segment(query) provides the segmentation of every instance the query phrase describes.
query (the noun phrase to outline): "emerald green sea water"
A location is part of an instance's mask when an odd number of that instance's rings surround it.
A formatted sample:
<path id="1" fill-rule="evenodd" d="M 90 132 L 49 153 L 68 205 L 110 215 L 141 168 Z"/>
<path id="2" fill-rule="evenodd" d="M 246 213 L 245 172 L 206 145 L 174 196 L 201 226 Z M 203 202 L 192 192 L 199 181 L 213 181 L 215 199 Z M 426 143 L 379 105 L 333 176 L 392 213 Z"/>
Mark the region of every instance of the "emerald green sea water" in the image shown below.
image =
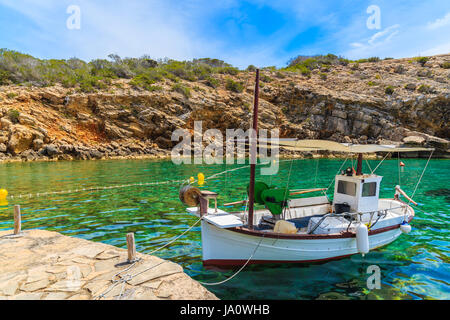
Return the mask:
<path id="1" fill-rule="evenodd" d="M 185 213 L 185 207 L 178 199 L 179 184 L 151 186 L 136 186 L 124 188 L 36 197 L 36 193 L 102 186 L 182 179 L 202 173 L 207 177 L 227 169 L 237 168 L 243 165 L 188 165 L 178 166 L 169 161 L 133 160 L 85 161 L 34 163 L 12 163 L 0 164 L 0 188 L 6 188 L 10 195 L 31 194 L 31 197 L 10 200 L 9 205 L 0 207 L 0 230 L 13 228 L 13 205 L 20 204 L 22 209 L 23 229 L 38 228 L 57 231 L 63 234 L 126 248 L 125 234 L 129 232 L 135 232 L 138 252 L 148 253 L 173 239 L 197 221 L 197 217 Z M 207 288 L 223 299 L 450 299 L 449 235 L 450 203 L 450 160 L 431 160 L 414 198 L 419 204 L 411 233 L 404 235 L 388 246 L 371 252 L 364 257 L 357 255 L 344 259 L 320 264 L 248 266 L 235 278 L 225 284 Z M 155 254 L 161 257 L 179 263 L 190 276 L 200 281 L 211 282 L 221 281 L 232 275 L 234 271 L 205 270 L 201 262 L 201 243 L 200 226 L 194 229 L 168 247 Z M 322 160 L 293 160 L 290 181 L 291 188 L 328 187 L 343 160 Z M 243 199 L 249 175 L 249 169 L 239 169 L 206 182 L 204 189 L 219 192 L 219 204 Z M 426 162 L 422 159 L 403 159 L 406 165 L 400 172 L 400 184 L 407 193 L 411 194 Z M 384 176 L 381 188 L 381 197 L 393 197 L 394 187 L 399 181 L 397 160 L 386 160 L 375 173 Z M 285 187 L 291 161 L 282 161 L 278 176 L 256 176 L 260 180 Z M 368 290 L 366 281 L 369 276 L 366 269 L 371 265 L 378 265 L 381 269 L 381 289 Z M 373 169 L 379 161 L 368 161 Z"/>

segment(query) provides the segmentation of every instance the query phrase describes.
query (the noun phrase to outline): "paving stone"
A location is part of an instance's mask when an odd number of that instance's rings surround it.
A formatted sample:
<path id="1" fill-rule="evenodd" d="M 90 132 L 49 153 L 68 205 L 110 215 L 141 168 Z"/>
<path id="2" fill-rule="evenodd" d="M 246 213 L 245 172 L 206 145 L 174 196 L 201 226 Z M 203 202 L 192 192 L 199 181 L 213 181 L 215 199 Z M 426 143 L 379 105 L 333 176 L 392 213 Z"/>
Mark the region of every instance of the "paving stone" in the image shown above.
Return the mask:
<path id="1" fill-rule="evenodd" d="M 118 257 L 121 255 L 117 252 L 112 250 L 108 250 L 101 253 L 97 256 L 96 255 L 96 259 L 102 260 L 106 260 Z"/>
<path id="2" fill-rule="evenodd" d="M 72 292 L 76 292 L 80 290 L 84 283 L 83 281 L 65 280 L 60 280 L 44 290 L 47 291 L 53 291 Z"/>
<path id="3" fill-rule="evenodd" d="M 103 293 L 108 289 L 111 284 L 111 281 L 104 280 L 101 280 L 97 281 L 92 281 L 87 283 L 84 287 L 86 289 L 93 295 L 91 296 L 98 296 L 98 295 Z"/>
<path id="4" fill-rule="evenodd" d="M 11 280 L 9 280 L 9 281 L 1 283 L 0 284 L 0 293 L 6 296 L 9 296 L 14 295 L 18 288 L 18 284 L 17 281 Z"/>
<path id="5" fill-rule="evenodd" d="M 79 255 L 85 256 L 90 258 L 94 258 L 95 257 L 99 254 L 105 250 L 106 249 L 96 245 L 86 245 L 88 246 L 79 247 L 71 251 L 73 253 Z"/>
<path id="6" fill-rule="evenodd" d="M 72 296 L 67 299 L 68 300 L 90 300 L 91 298 L 91 296 L 86 294 L 76 294 Z"/>
<path id="7" fill-rule="evenodd" d="M 40 300 L 44 293 L 42 292 L 29 292 L 31 293 L 25 292 L 27 293 L 21 293 L 12 297 L 11 298 L 11 299 L 16 300 Z"/>
<path id="8" fill-rule="evenodd" d="M 156 264 L 144 264 L 134 268 L 132 273 L 137 275 L 127 282 L 132 285 L 139 285 L 143 283 L 154 279 L 181 272 L 183 271 L 182 267 L 174 263 L 168 262 L 164 262 Z"/>
<path id="9" fill-rule="evenodd" d="M 158 289 L 158 288 L 161 284 L 164 281 L 160 280 L 155 280 L 157 281 L 150 281 L 142 283 L 142 286 L 146 288 L 154 289 Z"/>
<path id="10" fill-rule="evenodd" d="M 45 300 L 62 300 L 66 299 L 69 295 L 68 293 L 64 292 L 51 292 L 50 291 L 44 299 Z"/>
<path id="11" fill-rule="evenodd" d="M 150 289 L 145 290 L 141 289 L 139 289 L 138 293 L 137 291 L 133 298 L 137 300 L 156 300 L 158 299 L 154 292 Z"/>
<path id="12" fill-rule="evenodd" d="M 80 268 L 82 278 L 86 278 L 92 271 L 92 267 L 89 265 L 81 265 L 79 266 Z"/>
<path id="13" fill-rule="evenodd" d="M 94 263 L 96 261 L 92 259 L 88 259 L 83 257 L 74 257 L 76 258 L 72 258 L 71 261 L 77 264 L 85 264 L 89 265 Z"/>
<path id="14" fill-rule="evenodd" d="M 47 278 L 36 281 L 24 283 L 20 286 L 20 289 L 23 291 L 32 292 L 36 291 L 40 289 L 43 289 L 47 287 L 49 283 L 48 278 Z"/>
<path id="15" fill-rule="evenodd" d="M 96 262 L 94 266 L 95 267 L 95 271 L 98 272 L 109 270 L 114 270 L 115 268 L 115 264 L 116 264 L 114 260 L 101 260 L 97 262 Z"/>
<path id="16" fill-rule="evenodd" d="M 66 272 L 67 268 L 63 266 L 52 266 L 50 267 L 45 269 L 45 272 L 49 273 L 56 274 L 64 272 Z"/>

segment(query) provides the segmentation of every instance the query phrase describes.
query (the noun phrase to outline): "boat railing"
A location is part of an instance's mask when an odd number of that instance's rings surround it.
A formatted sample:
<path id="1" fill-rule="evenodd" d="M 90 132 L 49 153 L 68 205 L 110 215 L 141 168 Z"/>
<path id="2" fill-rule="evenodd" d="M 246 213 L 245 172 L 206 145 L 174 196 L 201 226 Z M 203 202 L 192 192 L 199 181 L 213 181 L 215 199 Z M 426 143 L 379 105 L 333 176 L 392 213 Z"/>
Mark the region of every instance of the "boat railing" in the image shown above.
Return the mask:
<path id="1" fill-rule="evenodd" d="M 407 204 L 387 209 L 378 210 L 374 211 L 362 212 L 353 212 L 333 213 L 329 213 L 324 215 L 311 229 L 308 233 L 308 234 L 312 234 L 323 222 L 326 218 L 333 217 L 346 217 L 350 216 L 353 217 L 358 217 L 359 215 L 359 221 L 358 219 L 356 220 L 360 222 L 363 215 L 368 214 L 370 214 L 369 226 L 372 227 L 377 223 L 382 216 L 387 216 L 388 212 L 391 211 L 398 209 L 403 209 L 407 207 Z M 372 218 L 376 213 L 378 217 L 375 223 L 371 224 Z M 353 219 L 351 219 L 347 228 L 347 232 L 348 231 L 351 225 L 351 224 L 355 222 Z"/>

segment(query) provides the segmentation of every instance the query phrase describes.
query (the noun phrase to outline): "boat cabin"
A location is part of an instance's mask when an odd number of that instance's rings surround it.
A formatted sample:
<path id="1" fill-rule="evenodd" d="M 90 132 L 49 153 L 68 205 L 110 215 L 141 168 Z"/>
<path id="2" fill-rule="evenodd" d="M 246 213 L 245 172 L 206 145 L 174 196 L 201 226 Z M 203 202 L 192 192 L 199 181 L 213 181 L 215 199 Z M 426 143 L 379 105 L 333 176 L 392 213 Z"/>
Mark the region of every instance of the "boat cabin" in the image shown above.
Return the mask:
<path id="1" fill-rule="evenodd" d="M 371 174 L 367 174 L 357 175 L 352 172 L 348 173 L 347 172 L 336 176 L 333 202 L 333 206 L 336 213 L 353 212 L 370 212 L 379 210 L 379 192 L 382 176 Z"/>

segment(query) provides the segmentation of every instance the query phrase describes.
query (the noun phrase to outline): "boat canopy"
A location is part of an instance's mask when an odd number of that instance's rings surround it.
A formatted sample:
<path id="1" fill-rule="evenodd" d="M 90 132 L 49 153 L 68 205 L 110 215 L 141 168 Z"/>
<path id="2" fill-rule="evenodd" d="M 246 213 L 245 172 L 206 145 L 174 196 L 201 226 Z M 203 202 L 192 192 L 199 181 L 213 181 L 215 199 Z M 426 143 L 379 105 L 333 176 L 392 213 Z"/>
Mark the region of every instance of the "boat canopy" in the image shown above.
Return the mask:
<path id="1" fill-rule="evenodd" d="M 266 139 L 265 142 L 271 143 L 272 146 L 278 145 L 283 148 L 288 150 L 297 151 L 329 151 L 351 153 L 363 153 L 386 152 L 408 152 L 429 151 L 433 151 L 435 148 L 411 147 L 403 147 L 392 145 L 362 144 L 352 144 L 333 142 L 335 141 L 309 139 L 303 140 L 283 139 L 279 139 L 278 144 L 270 139 Z M 264 141 L 263 139 L 259 139 L 260 143 Z"/>

